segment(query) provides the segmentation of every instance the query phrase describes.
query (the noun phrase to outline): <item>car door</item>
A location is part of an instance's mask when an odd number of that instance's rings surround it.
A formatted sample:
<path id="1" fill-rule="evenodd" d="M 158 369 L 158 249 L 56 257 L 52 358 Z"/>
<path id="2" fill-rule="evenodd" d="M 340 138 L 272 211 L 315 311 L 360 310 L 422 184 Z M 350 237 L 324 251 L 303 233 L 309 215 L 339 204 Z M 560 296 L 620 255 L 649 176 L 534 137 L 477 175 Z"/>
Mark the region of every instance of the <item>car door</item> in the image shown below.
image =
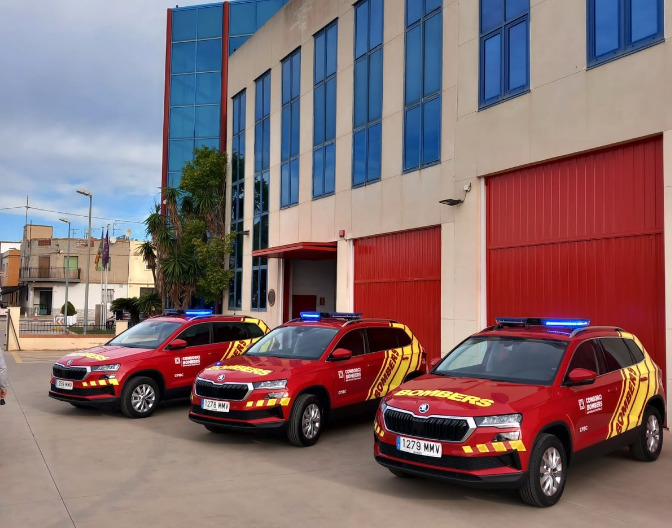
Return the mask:
<path id="1" fill-rule="evenodd" d="M 344 334 L 337 343 L 333 350 L 341 348 L 346 349 L 352 352 L 352 356 L 349 360 L 333 361 L 328 360 L 332 370 L 332 376 L 336 393 L 334 397 L 335 401 L 334 407 L 338 407 L 365 401 L 370 381 L 367 377 L 367 371 L 368 357 L 366 353 L 366 343 L 363 329 L 353 329 Z"/>
<path id="2" fill-rule="evenodd" d="M 599 342 L 595 338 L 580 343 L 575 349 L 564 378 L 562 391 L 565 401 L 561 407 L 567 409 L 574 428 L 573 432 L 575 448 L 576 451 L 598 443 L 606 438 L 606 434 L 611 416 L 607 409 L 611 398 L 611 390 L 613 386 L 613 373 L 605 373 L 602 364 L 602 350 Z M 588 385 L 568 386 L 568 375 L 574 368 L 581 368 L 595 372 L 597 376 L 595 382 Z"/>
<path id="3" fill-rule="evenodd" d="M 421 358 L 419 353 L 413 353 L 411 337 L 402 329 L 391 327 L 368 327 L 366 331 L 368 342 L 369 355 L 368 370 L 368 384 L 367 399 L 373 399 L 382 397 L 402 383 L 408 373 L 419 368 Z"/>
<path id="4" fill-rule="evenodd" d="M 183 339 L 188 345 L 182 349 L 168 351 L 172 356 L 173 360 L 171 369 L 173 373 L 172 384 L 177 387 L 192 384 L 197 374 L 206 367 L 217 361 L 219 349 L 217 345 L 212 343 L 212 322 L 201 322 L 187 327 L 177 335 L 175 339 Z"/>
<path id="5" fill-rule="evenodd" d="M 610 418 L 606 438 L 612 438 L 629 430 L 638 425 L 643 408 L 650 381 L 648 375 L 641 375 L 635 363 L 634 357 L 623 339 L 619 337 L 605 337 L 600 339 L 603 351 L 606 369 L 610 371 L 612 382 L 609 405 Z"/>
<path id="6" fill-rule="evenodd" d="M 252 341 L 248 331 L 246 323 L 234 322 L 213 322 L 213 342 L 217 347 L 217 359 L 214 361 L 221 361 L 242 354 Z"/>

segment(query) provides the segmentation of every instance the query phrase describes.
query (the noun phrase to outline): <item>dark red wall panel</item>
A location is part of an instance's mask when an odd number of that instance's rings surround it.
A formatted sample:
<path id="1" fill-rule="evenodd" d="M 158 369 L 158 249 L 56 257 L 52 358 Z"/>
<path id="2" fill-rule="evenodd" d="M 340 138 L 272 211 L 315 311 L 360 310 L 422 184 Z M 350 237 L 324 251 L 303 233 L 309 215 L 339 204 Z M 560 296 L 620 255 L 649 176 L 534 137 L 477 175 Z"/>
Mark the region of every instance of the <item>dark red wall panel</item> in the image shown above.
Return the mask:
<path id="1" fill-rule="evenodd" d="M 355 311 L 364 313 L 366 317 L 392 318 L 410 327 L 426 350 L 429 358 L 440 357 L 441 290 L 440 286 L 441 264 L 441 230 L 439 226 L 423 229 L 354 240 L 354 303 Z"/>
<path id="2" fill-rule="evenodd" d="M 657 137 L 506 173 L 487 179 L 487 300 L 489 324 L 498 316 L 589 317 L 595 325 L 616 325 L 637 334 L 658 365 L 665 367 L 664 282 L 663 198 L 662 139 Z"/>

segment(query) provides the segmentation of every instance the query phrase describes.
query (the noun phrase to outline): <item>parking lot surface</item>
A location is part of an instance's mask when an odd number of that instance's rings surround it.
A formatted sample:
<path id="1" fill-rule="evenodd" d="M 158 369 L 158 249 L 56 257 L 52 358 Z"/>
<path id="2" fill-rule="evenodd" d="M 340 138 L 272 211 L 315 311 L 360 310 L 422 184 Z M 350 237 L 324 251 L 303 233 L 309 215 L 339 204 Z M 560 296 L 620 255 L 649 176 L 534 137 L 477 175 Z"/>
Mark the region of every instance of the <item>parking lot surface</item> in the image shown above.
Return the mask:
<path id="1" fill-rule="evenodd" d="M 285 438 L 238 433 L 214 434 L 189 421 L 187 401 L 161 406 L 152 417 L 140 420 L 125 419 L 120 413 L 78 409 L 47 397 L 51 365 L 59 352 L 4 352 L 12 385 L 6 406 L 0 407 L 0 528 L 44 528 L 171 527 L 196 526 L 200 528 L 228 526 L 301 527 L 305 526 L 362 527 L 508 527 L 668 527 L 672 521 L 672 438 L 668 438 L 659 461 L 650 464 L 633 461 L 625 450 L 570 468 L 566 490 L 559 504 L 547 510 L 525 506 L 514 491 L 478 491 L 432 480 L 396 478 L 372 459 L 372 413 L 338 421 L 326 429 L 318 445 L 307 448 L 292 447 Z"/>

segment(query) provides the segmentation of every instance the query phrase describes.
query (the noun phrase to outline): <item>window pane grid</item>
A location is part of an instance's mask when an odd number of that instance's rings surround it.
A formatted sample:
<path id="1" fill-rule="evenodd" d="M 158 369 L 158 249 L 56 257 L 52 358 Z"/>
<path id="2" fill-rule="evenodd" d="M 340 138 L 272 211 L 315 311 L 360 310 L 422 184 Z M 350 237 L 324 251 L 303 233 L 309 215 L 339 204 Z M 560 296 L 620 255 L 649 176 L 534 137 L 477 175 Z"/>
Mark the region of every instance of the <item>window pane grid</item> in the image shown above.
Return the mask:
<path id="1" fill-rule="evenodd" d="M 290 206 L 298 203 L 298 168 L 300 128 L 300 68 L 301 58 L 300 49 L 298 49 L 282 60 L 282 98 L 281 127 L 282 131 L 281 146 L 281 181 L 280 204 L 281 208 Z"/>
<path id="2" fill-rule="evenodd" d="M 597 65 L 640 50 L 664 40 L 663 7 L 663 0 L 588 0 L 588 62 L 589 66 Z"/>
<path id="3" fill-rule="evenodd" d="M 404 172 L 417 170 L 440 162 L 441 124 L 441 116 L 442 60 L 442 12 L 440 3 L 433 0 L 425 0 L 424 9 L 421 17 L 413 0 L 406 0 L 407 16 L 405 51 L 406 70 L 405 75 L 405 97 L 403 168 Z"/>
<path id="4" fill-rule="evenodd" d="M 331 157 L 326 154 L 331 151 L 335 148 L 336 92 L 337 24 L 336 20 L 315 34 L 314 38 L 315 48 L 314 71 L 314 117 L 313 184 L 312 197 L 317 198 L 333 194 L 335 174 L 332 163 L 326 163 Z"/>
<path id="5" fill-rule="evenodd" d="M 232 174 L 231 179 L 232 183 L 231 200 L 231 231 L 239 233 L 244 229 L 243 219 L 244 215 L 243 203 L 244 193 L 244 166 L 245 132 L 246 91 L 244 90 L 232 98 L 233 115 L 232 120 Z M 233 310 L 242 308 L 241 289 L 242 291 L 243 239 L 240 234 L 236 239 L 230 261 L 229 266 L 234 273 L 229 285 L 229 297 L 228 308 Z"/>
<path id="6" fill-rule="evenodd" d="M 383 66 L 383 14 L 384 4 L 383 0 L 363 0 L 356 5 L 355 18 L 355 52 L 353 122 L 353 141 L 352 186 L 356 187 L 369 184 L 380 180 L 381 151 L 380 132 L 381 128 L 383 88 L 382 84 Z"/>

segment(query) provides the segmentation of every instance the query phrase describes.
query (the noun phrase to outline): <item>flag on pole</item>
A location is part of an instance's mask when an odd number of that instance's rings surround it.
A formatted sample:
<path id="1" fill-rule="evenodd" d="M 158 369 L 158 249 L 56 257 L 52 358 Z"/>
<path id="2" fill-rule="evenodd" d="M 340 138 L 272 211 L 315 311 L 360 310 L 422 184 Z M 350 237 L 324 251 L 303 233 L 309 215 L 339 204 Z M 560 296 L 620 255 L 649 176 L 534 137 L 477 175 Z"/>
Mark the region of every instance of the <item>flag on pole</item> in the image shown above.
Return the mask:
<path id="1" fill-rule="evenodd" d="M 103 250 L 104 240 L 104 232 L 101 228 L 101 237 L 99 245 L 95 259 L 95 269 L 98 271 L 102 271 L 102 266 L 101 262 Z"/>
<path id="2" fill-rule="evenodd" d="M 105 238 L 103 246 L 102 255 L 102 266 L 104 270 L 110 270 L 110 264 L 109 243 L 110 245 L 109 236 L 109 227 L 108 229 Z"/>

